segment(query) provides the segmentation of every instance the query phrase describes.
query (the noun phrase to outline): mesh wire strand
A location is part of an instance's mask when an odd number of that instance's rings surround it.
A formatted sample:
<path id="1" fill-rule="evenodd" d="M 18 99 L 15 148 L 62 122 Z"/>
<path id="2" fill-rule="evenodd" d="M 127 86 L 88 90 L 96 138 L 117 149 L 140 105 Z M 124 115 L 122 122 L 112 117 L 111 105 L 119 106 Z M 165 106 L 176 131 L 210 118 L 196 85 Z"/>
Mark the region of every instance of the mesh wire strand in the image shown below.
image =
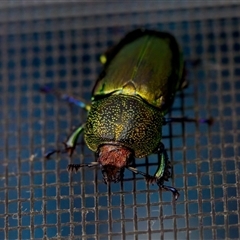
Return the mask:
<path id="1" fill-rule="evenodd" d="M 70 4 L 50 5 L 32 6 L 26 9 L 21 7 L 1 9 L 0 26 L 0 100 L 1 104 L 0 115 L 0 154 L 1 158 L 0 177 L 0 239 L 90 239 L 238 239 L 240 234 L 239 150 L 240 72 L 240 30 L 239 5 L 213 6 L 198 8 L 186 8 L 158 10 L 154 9 L 121 12 L 106 10 L 107 14 L 89 14 L 86 9 L 82 17 L 74 13 L 79 6 L 75 3 Z M 163 127 L 163 140 L 173 165 L 173 179 L 168 183 L 179 189 L 181 195 L 178 201 L 174 202 L 169 192 L 159 192 L 157 186 L 148 185 L 141 176 L 134 176 L 131 172 L 125 171 L 124 182 L 117 184 L 103 185 L 99 170 L 82 169 L 76 174 L 69 174 L 66 169 L 68 164 L 94 161 L 94 154 L 86 147 L 81 137 L 73 158 L 58 154 L 48 161 L 44 160 L 44 153 L 49 149 L 59 148 L 73 127 L 82 124 L 86 119 L 86 113 L 81 109 L 62 102 L 50 95 L 41 94 L 38 89 L 46 84 L 62 92 L 90 101 L 92 88 L 101 69 L 98 58 L 107 48 L 117 42 L 128 32 L 140 26 L 170 32 L 175 36 L 182 48 L 186 59 L 189 85 L 183 92 L 178 93 L 169 115 L 207 118 L 212 115 L 216 121 L 212 127 L 187 123 L 177 123 Z M 158 155 L 151 155 L 145 159 L 136 159 L 136 165 L 141 171 L 153 173 L 157 166 Z M 37 18 L 16 17 L 24 11 Z M 201 59 L 201 63 L 196 66 L 191 65 L 191 60 Z M 37 16 L 46 9 L 46 18 Z M 55 9 L 52 15 L 47 13 L 48 9 Z"/>

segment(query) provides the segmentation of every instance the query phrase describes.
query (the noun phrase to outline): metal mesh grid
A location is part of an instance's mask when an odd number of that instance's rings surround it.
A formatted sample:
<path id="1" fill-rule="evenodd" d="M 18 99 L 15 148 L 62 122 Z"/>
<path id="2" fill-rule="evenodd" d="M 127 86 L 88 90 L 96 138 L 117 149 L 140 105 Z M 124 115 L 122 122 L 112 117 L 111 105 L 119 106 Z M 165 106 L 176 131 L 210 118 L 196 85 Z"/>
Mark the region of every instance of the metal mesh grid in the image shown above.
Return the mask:
<path id="1" fill-rule="evenodd" d="M 89 4 L 82 15 L 75 12 L 84 5 L 72 4 L 51 5 L 32 6 L 26 9 L 21 7 L 0 9 L 9 18 L 1 19 L 0 50 L 0 100 L 1 104 L 0 145 L 1 162 L 0 173 L 0 239 L 64 239 L 68 238 L 73 239 L 236 239 L 240 238 L 239 145 L 240 77 L 240 30 L 239 5 L 214 6 L 198 8 L 185 8 L 162 10 L 153 9 L 146 11 L 131 11 L 134 7 L 126 9 L 126 13 L 114 9 L 114 14 L 106 7 L 107 14 L 88 14 Z M 196 67 L 188 66 L 189 87 L 177 95 L 170 115 L 175 116 L 204 117 L 213 116 L 216 122 L 210 129 L 207 125 L 183 124 L 173 124 L 163 128 L 163 141 L 174 164 L 174 178 L 172 183 L 181 193 L 179 200 L 173 203 L 171 193 L 159 193 L 156 186 L 146 185 L 144 179 L 126 171 L 123 183 L 107 186 L 102 183 L 99 171 L 83 170 L 76 174 L 70 174 L 65 170 L 69 162 L 93 162 L 94 155 L 81 140 L 76 152 L 71 159 L 64 155 L 55 155 L 52 160 L 44 161 L 43 156 L 47 149 L 59 147 L 73 127 L 85 121 L 86 113 L 82 110 L 59 101 L 52 96 L 46 96 L 39 93 L 39 87 L 48 84 L 61 91 L 89 100 L 92 87 L 101 68 L 98 57 L 106 48 L 119 40 L 129 31 L 140 26 L 153 29 L 168 31 L 175 35 L 183 49 L 186 59 L 201 59 L 202 64 Z M 156 167 L 157 155 L 152 155 L 145 159 L 137 159 L 136 164 L 140 170 L 153 173 Z M 45 8 L 47 18 L 39 16 Z M 67 12 L 76 14 L 64 14 L 65 6 Z M 49 15 L 49 9 L 54 11 Z M 37 16 L 32 19 L 28 16 Z"/>

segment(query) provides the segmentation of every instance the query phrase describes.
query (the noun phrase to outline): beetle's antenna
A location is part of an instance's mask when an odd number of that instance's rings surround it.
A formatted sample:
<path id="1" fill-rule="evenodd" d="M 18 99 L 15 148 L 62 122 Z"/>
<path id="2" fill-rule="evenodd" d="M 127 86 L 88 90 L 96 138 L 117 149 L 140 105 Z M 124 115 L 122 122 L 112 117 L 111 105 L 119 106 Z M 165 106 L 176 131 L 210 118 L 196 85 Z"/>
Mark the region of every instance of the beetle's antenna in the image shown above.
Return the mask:
<path id="1" fill-rule="evenodd" d="M 68 170 L 69 172 L 73 172 L 73 171 L 77 172 L 80 168 L 87 167 L 92 168 L 90 167 L 95 167 L 99 166 L 99 163 L 97 162 L 92 162 L 89 164 L 69 164 L 68 166 Z"/>
<path id="2" fill-rule="evenodd" d="M 90 106 L 89 104 L 85 104 L 84 102 L 74 98 L 75 97 L 72 97 L 66 94 L 63 94 L 59 91 L 53 89 L 47 86 L 44 86 L 40 88 L 40 91 L 44 93 L 51 93 L 57 97 L 58 98 L 67 102 L 71 104 L 73 104 L 84 109 L 88 111 L 90 110 Z"/>

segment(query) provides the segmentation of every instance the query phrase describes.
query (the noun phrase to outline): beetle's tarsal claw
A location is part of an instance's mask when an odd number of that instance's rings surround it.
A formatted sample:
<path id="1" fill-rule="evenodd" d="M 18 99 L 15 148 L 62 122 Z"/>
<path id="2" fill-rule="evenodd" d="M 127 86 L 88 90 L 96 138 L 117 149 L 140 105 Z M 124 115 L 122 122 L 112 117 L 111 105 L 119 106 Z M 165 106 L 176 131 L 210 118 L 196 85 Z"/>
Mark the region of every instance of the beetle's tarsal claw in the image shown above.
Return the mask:
<path id="1" fill-rule="evenodd" d="M 170 170 L 172 167 L 172 163 L 169 161 L 167 161 L 167 166 Z"/>
<path id="2" fill-rule="evenodd" d="M 92 162 L 89 164 L 69 164 L 68 167 L 68 171 L 71 172 L 75 171 L 76 172 L 81 168 L 86 167 L 90 168 L 92 167 L 96 167 L 98 166 L 98 162 Z"/>
<path id="3" fill-rule="evenodd" d="M 174 188 L 174 187 L 162 185 L 162 188 L 168 191 L 171 191 L 173 194 L 175 200 L 177 200 L 180 195 L 177 189 Z"/>
<path id="4" fill-rule="evenodd" d="M 214 122 L 214 118 L 212 117 L 211 117 L 207 119 L 199 119 L 199 123 L 206 123 L 211 126 Z"/>
<path id="5" fill-rule="evenodd" d="M 145 178 L 146 182 L 150 184 L 152 184 L 156 182 L 156 177 L 150 175 L 146 175 Z"/>
<path id="6" fill-rule="evenodd" d="M 167 191 L 171 191 L 173 195 L 175 200 L 177 200 L 180 195 L 177 189 L 171 186 L 167 186 L 163 184 L 163 180 L 162 178 L 158 179 L 156 177 L 156 182 L 160 189 L 163 189 Z"/>
<path id="7" fill-rule="evenodd" d="M 170 177 L 171 179 L 172 175 L 168 170 L 166 173 L 165 171 L 164 177 L 163 175 L 164 181 L 168 181 Z"/>
<path id="8" fill-rule="evenodd" d="M 169 186 L 163 185 L 163 180 L 166 180 L 162 178 L 158 178 L 154 176 L 148 175 L 146 175 L 145 178 L 147 182 L 151 184 L 156 183 L 158 184 L 156 185 L 158 185 L 160 189 L 165 189 L 167 191 L 171 191 L 173 193 L 175 201 L 176 200 L 177 200 L 180 194 L 179 194 L 178 190 L 173 187 Z"/>
<path id="9" fill-rule="evenodd" d="M 77 172 L 81 166 L 80 164 L 69 164 L 68 166 L 68 170 L 69 172 L 73 172 L 73 171 Z"/>
<path id="10" fill-rule="evenodd" d="M 40 88 L 40 91 L 44 93 L 48 93 L 52 91 L 52 89 L 51 88 L 47 86 L 44 86 Z"/>
<path id="11" fill-rule="evenodd" d="M 168 186 L 164 185 L 160 182 L 158 183 L 157 183 L 160 188 L 166 190 L 167 191 L 171 191 L 173 195 L 175 200 L 177 200 L 180 195 L 178 191 L 178 190 L 171 186 Z"/>

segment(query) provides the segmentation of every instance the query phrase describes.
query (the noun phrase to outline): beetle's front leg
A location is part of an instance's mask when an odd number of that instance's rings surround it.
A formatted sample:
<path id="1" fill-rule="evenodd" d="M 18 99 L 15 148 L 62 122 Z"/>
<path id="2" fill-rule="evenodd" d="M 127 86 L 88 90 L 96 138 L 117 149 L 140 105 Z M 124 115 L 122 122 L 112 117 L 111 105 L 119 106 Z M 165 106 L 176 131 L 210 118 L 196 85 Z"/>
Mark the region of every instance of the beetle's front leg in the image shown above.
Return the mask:
<path id="1" fill-rule="evenodd" d="M 180 194 L 179 194 L 178 190 L 173 187 L 164 185 L 164 181 L 168 181 L 168 180 L 171 176 L 171 172 L 168 170 L 171 169 L 171 165 L 168 159 L 168 157 L 167 152 L 163 143 L 160 143 L 158 148 L 157 151 L 157 152 L 160 156 L 158 167 L 154 175 L 153 176 L 140 171 L 137 169 L 130 166 L 126 167 L 128 169 L 136 174 L 139 174 L 145 177 L 146 181 L 150 183 L 157 183 L 160 189 L 164 189 L 173 193 L 175 200 L 177 200 Z"/>
<path id="2" fill-rule="evenodd" d="M 171 191 L 173 195 L 175 200 L 177 200 L 180 195 L 178 191 L 178 190 L 171 186 L 167 186 L 163 184 L 164 182 L 164 178 L 162 177 L 152 176 L 143 172 L 142 172 L 137 169 L 130 166 L 126 167 L 126 168 L 136 174 L 139 174 L 145 177 L 145 178 L 148 183 L 152 183 L 156 182 L 160 189 L 163 189 L 167 191 Z"/>
<path id="3" fill-rule="evenodd" d="M 68 153 L 70 157 L 72 155 L 75 148 L 77 144 L 77 142 L 79 135 L 83 132 L 85 124 L 82 125 L 73 131 L 67 139 L 65 143 L 64 141 L 63 143 L 65 147 L 64 149 L 56 150 L 51 151 L 46 154 L 45 155 L 46 158 L 50 158 L 54 153 Z"/>
<path id="4" fill-rule="evenodd" d="M 89 168 L 96 167 L 100 164 L 97 162 L 92 162 L 88 164 L 69 164 L 68 167 L 68 171 L 71 172 L 75 171 L 76 173 L 80 168 L 87 167 Z"/>
<path id="5" fill-rule="evenodd" d="M 68 156 L 72 156 L 72 154 L 77 144 L 77 142 L 79 135 L 83 132 L 85 125 L 86 124 L 82 124 L 82 125 L 73 131 L 68 138 L 66 142 L 64 142 L 66 152 L 70 155 Z"/>
<path id="6" fill-rule="evenodd" d="M 160 157 L 157 170 L 156 171 L 154 175 L 154 177 L 160 178 L 166 181 L 169 181 L 167 180 L 173 176 L 169 170 L 170 169 L 172 169 L 172 166 L 169 160 L 167 152 L 163 143 L 161 141 L 158 147 L 156 152 Z"/>
<path id="7" fill-rule="evenodd" d="M 174 196 L 175 200 L 177 200 L 180 194 L 179 194 L 178 190 L 171 186 L 168 186 L 164 185 L 164 181 L 168 181 L 168 179 L 172 177 L 172 173 L 168 170 L 173 168 L 169 160 L 167 152 L 163 143 L 160 142 L 159 146 L 157 151 L 160 156 L 160 158 L 158 168 L 155 173 L 154 176 L 155 179 L 154 179 L 159 187 L 172 192 Z"/>

